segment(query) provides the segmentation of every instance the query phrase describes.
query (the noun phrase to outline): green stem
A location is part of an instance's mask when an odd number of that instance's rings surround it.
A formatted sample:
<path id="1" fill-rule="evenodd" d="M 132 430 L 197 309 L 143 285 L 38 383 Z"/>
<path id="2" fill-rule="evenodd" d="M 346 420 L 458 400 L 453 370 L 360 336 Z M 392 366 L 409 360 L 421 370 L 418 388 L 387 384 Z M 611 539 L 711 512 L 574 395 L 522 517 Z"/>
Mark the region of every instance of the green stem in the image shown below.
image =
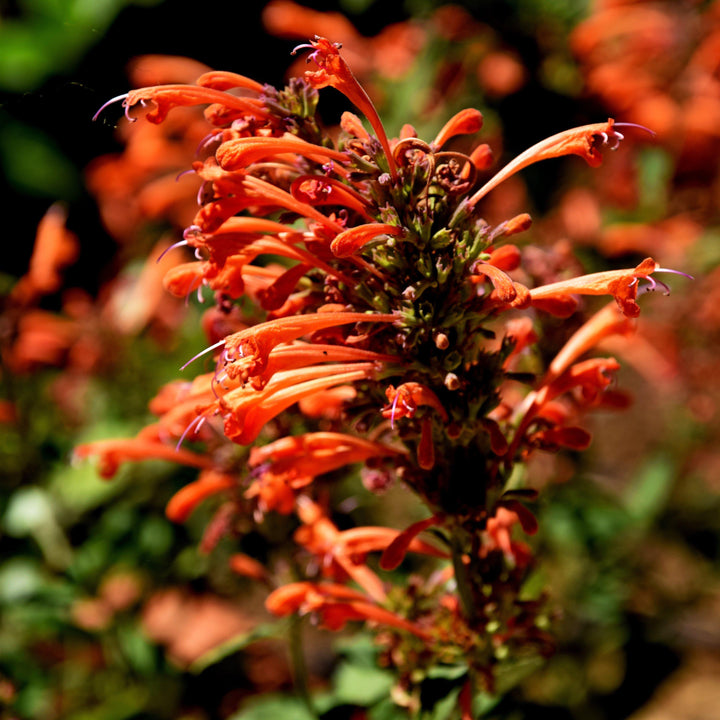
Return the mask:
<path id="1" fill-rule="evenodd" d="M 311 694 L 309 688 L 307 667 L 303 650 L 302 627 L 303 619 L 295 615 L 290 618 L 289 639 L 289 645 L 291 662 L 293 670 L 293 674 L 294 684 L 296 691 L 303 701 L 313 718 L 319 718 L 313 704 Z"/>
<path id="2" fill-rule="evenodd" d="M 474 594 L 472 591 L 472 585 L 468 571 L 469 566 L 463 561 L 463 557 L 466 553 L 465 544 L 460 534 L 465 532 L 459 527 L 453 528 L 451 545 L 452 547 L 452 559 L 458 595 L 460 599 L 463 612 L 470 625 L 472 625 L 472 621 L 475 616 L 475 607 Z"/>

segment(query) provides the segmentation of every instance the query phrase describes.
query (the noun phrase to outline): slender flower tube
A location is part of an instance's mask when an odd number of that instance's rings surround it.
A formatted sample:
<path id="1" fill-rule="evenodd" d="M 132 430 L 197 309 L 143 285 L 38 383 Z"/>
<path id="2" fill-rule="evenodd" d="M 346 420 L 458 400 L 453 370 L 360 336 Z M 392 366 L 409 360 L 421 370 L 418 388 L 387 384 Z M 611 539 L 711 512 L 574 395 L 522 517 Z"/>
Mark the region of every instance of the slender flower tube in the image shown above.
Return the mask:
<path id="1" fill-rule="evenodd" d="M 563 131 L 532 146 L 507 165 L 469 198 L 469 205 L 473 206 L 488 193 L 509 177 L 532 164 L 544 160 L 574 154 L 583 158 L 593 167 L 599 166 L 602 161 L 601 148 L 606 145 L 615 150 L 624 136 L 616 130 L 625 124 L 616 124 L 612 118 L 606 122 L 587 125 Z M 647 128 L 641 128 L 651 133 Z"/>
<path id="2" fill-rule="evenodd" d="M 391 178 L 395 178 L 397 173 L 389 142 L 381 121 L 373 104 L 363 87 L 359 84 L 346 62 L 339 53 L 340 45 L 332 43 L 325 38 L 316 36 L 308 45 L 302 45 L 297 47 L 294 52 L 302 48 L 309 48 L 313 51 L 308 57 L 320 67 L 318 71 L 305 73 L 308 80 L 316 89 L 331 86 L 343 93 L 367 118 L 385 152 Z"/>

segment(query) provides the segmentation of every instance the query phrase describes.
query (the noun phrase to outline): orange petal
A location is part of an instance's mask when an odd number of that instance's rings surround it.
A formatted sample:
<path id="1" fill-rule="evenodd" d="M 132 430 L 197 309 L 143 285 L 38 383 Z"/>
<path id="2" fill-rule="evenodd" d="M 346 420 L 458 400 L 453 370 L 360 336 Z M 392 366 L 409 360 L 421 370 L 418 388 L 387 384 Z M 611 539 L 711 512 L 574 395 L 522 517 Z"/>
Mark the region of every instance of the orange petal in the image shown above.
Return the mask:
<path id="1" fill-rule="evenodd" d="M 166 506 L 166 515 L 171 521 L 179 523 L 185 522 L 196 507 L 205 499 L 221 492 L 238 487 L 238 479 L 233 475 L 211 471 L 202 472 L 197 480 L 188 484 L 175 493 Z"/>
<path id="2" fill-rule="evenodd" d="M 279 137 L 258 137 L 253 136 L 233 139 L 221 144 L 217 150 L 215 156 L 221 167 L 230 171 L 244 169 L 261 159 L 287 153 L 298 155 L 321 162 L 331 159 L 344 163 L 347 159 L 346 155 L 333 149 L 314 144 L 291 136 Z"/>
<path id="3" fill-rule="evenodd" d="M 383 223 L 369 223 L 346 229 L 339 233 L 332 241 L 330 247 L 333 253 L 338 257 L 347 257 L 354 254 L 370 241 L 378 237 L 385 235 L 390 235 L 396 237 L 401 236 L 404 232 L 403 228 Z"/>
<path id="4" fill-rule="evenodd" d="M 381 568 L 388 570 L 392 570 L 398 567 L 407 553 L 410 545 L 414 538 L 421 532 L 434 525 L 439 524 L 440 519 L 436 514 L 423 520 L 415 522 L 399 534 L 395 538 L 387 547 L 381 556 L 380 563 Z"/>
<path id="5" fill-rule="evenodd" d="M 459 112 L 448 121 L 439 132 L 431 144 L 434 148 L 440 148 L 450 139 L 455 136 L 463 134 L 473 134 L 481 129 L 483 122 L 483 117 L 479 110 L 472 108 L 467 108 Z"/>

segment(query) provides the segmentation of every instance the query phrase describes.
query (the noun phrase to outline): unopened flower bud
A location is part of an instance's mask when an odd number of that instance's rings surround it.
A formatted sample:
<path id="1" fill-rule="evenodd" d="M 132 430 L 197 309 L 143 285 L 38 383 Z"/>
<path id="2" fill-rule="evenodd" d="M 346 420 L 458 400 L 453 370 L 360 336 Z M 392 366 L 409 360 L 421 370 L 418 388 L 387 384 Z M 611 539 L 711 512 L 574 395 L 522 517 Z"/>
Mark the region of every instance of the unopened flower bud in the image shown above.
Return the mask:
<path id="1" fill-rule="evenodd" d="M 437 333 L 434 338 L 435 346 L 440 350 L 445 350 L 449 347 L 450 343 L 448 336 L 444 333 Z"/>
<path id="2" fill-rule="evenodd" d="M 457 391 L 460 387 L 460 381 L 457 375 L 453 373 L 447 373 L 444 379 L 444 384 L 448 390 L 453 391 Z"/>
<path id="3" fill-rule="evenodd" d="M 462 432 L 462 427 L 457 423 L 453 422 L 446 426 L 446 433 L 449 439 L 455 439 L 459 438 Z"/>

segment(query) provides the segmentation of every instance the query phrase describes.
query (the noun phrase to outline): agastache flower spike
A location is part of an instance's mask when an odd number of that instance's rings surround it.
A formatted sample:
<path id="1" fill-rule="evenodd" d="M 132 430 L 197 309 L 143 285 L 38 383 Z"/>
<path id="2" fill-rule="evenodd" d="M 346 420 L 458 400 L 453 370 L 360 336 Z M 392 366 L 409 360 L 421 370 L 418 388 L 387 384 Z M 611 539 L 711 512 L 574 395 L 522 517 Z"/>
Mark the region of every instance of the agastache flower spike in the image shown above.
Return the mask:
<path id="1" fill-rule="evenodd" d="M 292 568 L 297 580 L 271 592 L 266 607 L 275 614 L 313 613 L 326 628 L 338 630 L 351 620 L 380 626 L 378 641 L 413 699 L 423 690 L 413 678 L 435 665 L 465 663 L 460 712 L 471 717 L 471 686 L 493 691 L 494 678 L 525 651 L 544 654 L 550 645 L 538 622 L 541 602 L 525 602 L 521 593 L 533 564 L 533 553 L 514 533 L 535 533 L 532 490 L 516 486 L 525 474 L 520 467 L 536 450 L 585 449 L 591 435 L 576 423 L 583 410 L 616 404 L 620 394 L 609 388 L 619 364 L 614 358 L 585 357 L 597 344 L 632 332 L 640 293 L 669 289 L 652 274 L 670 272 L 649 257 L 634 267 L 575 276 L 563 253 L 548 254 L 551 283 L 533 288 L 528 279 L 546 274 L 522 265 L 530 254 L 503 241 L 531 226 L 525 212 L 491 226 L 474 211 L 482 198 L 506 179 L 537 161 L 575 154 L 597 167 L 603 149 L 617 149 L 626 128 L 648 129 L 611 120 L 566 130 L 531 146 L 477 190 L 476 174 L 489 168 L 493 156 L 486 144 L 465 155 L 451 146 L 452 138 L 480 131 L 483 117 L 475 108 L 459 111 L 429 143 L 408 123 L 390 141 L 375 108 L 334 44 L 318 35 L 305 47 L 318 67 L 279 90 L 234 73 L 203 70 L 195 85 L 156 85 L 118 96 L 130 120 L 140 115 L 157 124 L 176 106 L 209 105 L 202 113 L 192 113 L 204 142 L 189 164 L 201 183 L 195 216 L 180 243 L 195 249 L 196 262 L 178 265 L 165 275 L 165 286 L 178 295 L 202 288 L 215 291 L 215 306 L 202 317 L 209 346 L 187 362 L 211 354 L 213 367 L 190 382 L 168 385 L 150 405 L 158 419 L 133 440 L 81 446 L 80 454 L 99 454 L 101 473 L 112 474 L 124 459 L 171 458 L 202 472 L 167 505 L 168 517 L 182 522 L 206 497 L 224 501 L 205 538 L 234 530 L 239 513 L 255 519 L 261 535 L 265 513 L 295 514 L 300 524 L 293 537 L 298 552 L 275 569 Z M 401 531 L 370 526 L 345 529 L 352 505 L 324 506 L 337 493 L 328 487 L 351 465 L 363 465 L 361 479 L 367 490 L 380 492 L 397 478 L 427 506 L 420 520 Z M 563 317 L 577 312 L 581 295 L 605 295 L 615 299 L 581 326 L 549 362 L 552 337 L 542 339 L 537 310 Z M 338 135 L 326 132 L 316 111 L 317 89 L 328 85 L 342 92 L 369 121 L 345 112 Z M 408 550 L 442 561 L 430 577 L 410 580 L 410 592 L 389 583 Z M 275 588 L 274 570 L 237 553 L 235 568 Z M 187 437 L 206 447 L 203 454 L 181 447 Z M 380 552 L 379 567 L 366 563 L 371 552 Z M 439 545 L 418 539 L 427 530 Z"/>

